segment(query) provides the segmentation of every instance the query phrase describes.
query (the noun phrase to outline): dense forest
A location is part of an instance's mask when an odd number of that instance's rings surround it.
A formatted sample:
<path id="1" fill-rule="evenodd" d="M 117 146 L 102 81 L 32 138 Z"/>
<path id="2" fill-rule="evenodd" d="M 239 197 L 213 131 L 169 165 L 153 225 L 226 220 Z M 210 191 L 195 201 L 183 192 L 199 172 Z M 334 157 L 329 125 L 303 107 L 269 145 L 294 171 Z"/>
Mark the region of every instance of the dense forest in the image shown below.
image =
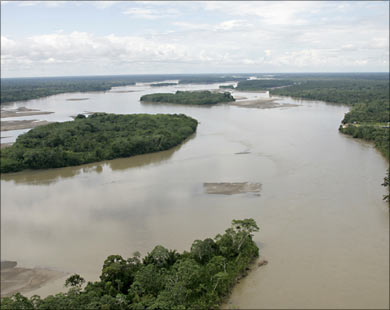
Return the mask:
<path id="1" fill-rule="evenodd" d="M 127 157 L 147 153 L 166 150 L 179 144 L 196 131 L 198 121 L 182 114 L 174 115 L 159 114 L 155 115 L 143 114 L 120 115 L 101 113 L 97 113 L 89 116 L 79 115 L 72 121 L 50 124 L 36 127 L 24 134 L 20 135 L 12 146 L 2 149 L 0 154 L 1 166 L 1 173 L 20 171 L 24 169 L 37 169 L 54 168 L 77 165 L 122 157 Z"/>
<path id="2" fill-rule="evenodd" d="M 253 232 L 260 230 L 252 218 L 242 220 L 233 220 L 231 228 L 227 229 L 223 235 L 218 234 L 214 239 L 210 238 L 194 241 L 189 252 L 178 253 L 174 250 L 169 250 L 160 245 L 156 247 L 141 260 L 140 253 L 134 253 L 133 257 L 125 259 L 118 255 L 111 255 L 104 261 L 100 281 L 90 282 L 82 289 L 85 280 L 77 274 L 73 275 L 66 280 L 65 285 L 69 288 L 68 292 L 49 296 L 43 299 L 36 295 L 29 298 L 25 297 L 18 293 L 11 297 L 3 298 L 1 302 L 1 310 L 28 309 L 123 309 L 159 309 L 163 310 L 186 309 L 217 309 L 229 293 L 239 278 L 246 275 L 249 265 L 259 254 L 259 250 L 253 239 Z"/>
<path id="3" fill-rule="evenodd" d="M 199 105 L 210 105 L 219 103 L 235 101 L 233 97 L 229 92 L 219 93 L 207 91 L 176 91 L 176 94 L 166 93 L 158 93 L 141 96 L 140 100 L 144 102 L 151 102 L 172 103 L 176 104 Z"/>
<path id="4" fill-rule="evenodd" d="M 248 80 L 240 81 L 237 86 L 236 89 L 240 91 L 259 91 L 268 90 L 272 88 L 282 87 L 290 85 L 291 85 L 295 82 L 289 80 L 279 79 L 263 79 L 261 80 Z"/>
<path id="5" fill-rule="evenodd" d="M 107 76 L 91 76 L 69 77 L 28 78 L 1 78 L 1 98 L 0 103 L 3 104 L 10 102 L 20 101 L 39 98 L 63 93 L 74 92 L 106 91 L 114 87 L 120 86 L 133 85 L 138 82 L 143 83 L 158 82 L 170 80 L 179 80 L 181 84 L 195 83 L 206 84 L 230 81 L 236 81 L 246 79 L 246 75 L 232 76 L 209 74 L 177 74 L 175 75 L 129 75 Z M 165 85 L 155 83 L 151 86 L 163 86 Z"/>

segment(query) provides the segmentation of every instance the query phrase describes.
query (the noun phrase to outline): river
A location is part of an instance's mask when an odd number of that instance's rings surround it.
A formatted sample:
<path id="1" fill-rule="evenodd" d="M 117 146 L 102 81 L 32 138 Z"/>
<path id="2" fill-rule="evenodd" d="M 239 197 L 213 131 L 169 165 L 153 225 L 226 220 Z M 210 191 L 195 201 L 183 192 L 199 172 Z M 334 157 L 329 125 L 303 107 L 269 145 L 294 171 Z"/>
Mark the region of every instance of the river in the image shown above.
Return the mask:
<path id="1" fill-rule="evenodd" d="M 103 92 L 63 94 L 10 105 L 56 112 L 49 115 L 18 118 L 54 121 L 64 121 L 81 112 L 142 113 L 184 113 L 199 120 L 198 132 L 181 145 L 169 151 L 66 168 L 1 175 L 1 258 L 18 261 L 18 265 L 29 267 L 39 266 L 81 275 L 88 280 L 97 280 L 104 260 L 110 254 L 119 254 L 127 258 L 137 251 L 144 255 L 158 244 L 181 251 L 189 249 L 193 240 L 215 236 L 229 227 L 232 219 L 254 218 L 261 229 L 254 237 L 260 248 L 261 257 L 268 260 L 268 265 L 255 269 L 236 286 L 225 307 L 246 309 L 295 308 L 389 308 L 389 211 L 382 197 L 386 192 L 381 185 L 388 163 L 372 146 L 341 134 L 336 130 L 349 107 L 282 97 L 278 102 L 295 104 L 299 106 L 268 109 L 258 109 L 224 105 L 209 107 L 151 104 L 139 103 L 139 97 L 146 93 L 215 88 L 219 85 L 185 85 L 153 88 L 144 83 Z M 263 184 L 260 196 L 251 194 L 225 195 L 212 195 L 205 193 L 204 182 L 251 182 Z M 61 289 L 65 279 L 61 279 L 30 293 L 52 294 Z M 268 93 L 232 93 L 251 99 L 268 97 Z M 8 131 L 4 134 L 10 142 L 21 132 Z M 81 101 L 68 101 L 73 98 L 89 98 Z"/>

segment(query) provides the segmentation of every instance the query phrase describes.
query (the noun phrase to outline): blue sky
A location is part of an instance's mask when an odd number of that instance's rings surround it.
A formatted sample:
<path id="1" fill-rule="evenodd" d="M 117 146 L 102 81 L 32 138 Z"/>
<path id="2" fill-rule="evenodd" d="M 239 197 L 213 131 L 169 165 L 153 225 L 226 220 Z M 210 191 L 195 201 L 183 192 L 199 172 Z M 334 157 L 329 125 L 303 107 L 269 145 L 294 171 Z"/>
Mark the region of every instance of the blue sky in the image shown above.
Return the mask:
<path id="1" fill-rule="evenodd" d="M 102 1 L 98 2 L 62 1 L 1 1 L 1 65 L 2 77 L 114 74 L 246 72 L 343 72 L 389 71 L 389 1 L 383 1 L 280 1 L 249 2 L 195 1 Z"/>

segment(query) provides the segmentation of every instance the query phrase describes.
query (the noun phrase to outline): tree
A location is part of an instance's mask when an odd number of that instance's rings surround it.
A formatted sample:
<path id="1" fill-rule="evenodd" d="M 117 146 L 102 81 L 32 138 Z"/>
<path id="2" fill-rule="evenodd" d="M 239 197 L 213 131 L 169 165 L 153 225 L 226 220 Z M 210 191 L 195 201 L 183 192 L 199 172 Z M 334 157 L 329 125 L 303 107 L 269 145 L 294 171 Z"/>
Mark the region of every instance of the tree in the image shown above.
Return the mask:
<path id="1" fill-rule="evenodd" d="M 80 276 L 81 275 L 75 274 L 66 279 L 65 283 L 65 287 L 68 287 L 81 288 L 81 286 L 85 283 L 85 279 Z"/>
<path id="2" fill-rule="evenodd" d="M 384 178 L 384 183 L 381 185 L 387 187 L 388 194 L 386 195 L 384 195 L 383 199 L 389 203 L 389 207 L 390 205 L 390 168 L 388 168 L 386 176 Z"/>

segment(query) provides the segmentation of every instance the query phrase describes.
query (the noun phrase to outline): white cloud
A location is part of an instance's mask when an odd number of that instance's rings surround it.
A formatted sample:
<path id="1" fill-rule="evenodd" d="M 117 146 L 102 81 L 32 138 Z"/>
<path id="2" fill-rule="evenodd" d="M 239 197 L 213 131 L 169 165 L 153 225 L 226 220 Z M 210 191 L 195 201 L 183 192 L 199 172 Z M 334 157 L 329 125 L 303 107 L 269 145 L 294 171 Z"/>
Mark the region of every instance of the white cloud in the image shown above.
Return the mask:
<path id="1" fill-rule="evenodd" d="M 173 17 L 178 15 L 179 11 L 175 9 L 171 8 L 162 9 L 146 8 L 132 7 L 134 8 L 129 8 L 122 12 L 123 14 L 133 16 L 131 17 L 148 19 L 152 20 L 162 18 Z"/>
<path id="2" fill-rule="evenodd" d="M 121 2 L 119 1 L 95 1 L 91 3 L 97 8 L 100 9 L 104 9 L 109 8 Z"/>

